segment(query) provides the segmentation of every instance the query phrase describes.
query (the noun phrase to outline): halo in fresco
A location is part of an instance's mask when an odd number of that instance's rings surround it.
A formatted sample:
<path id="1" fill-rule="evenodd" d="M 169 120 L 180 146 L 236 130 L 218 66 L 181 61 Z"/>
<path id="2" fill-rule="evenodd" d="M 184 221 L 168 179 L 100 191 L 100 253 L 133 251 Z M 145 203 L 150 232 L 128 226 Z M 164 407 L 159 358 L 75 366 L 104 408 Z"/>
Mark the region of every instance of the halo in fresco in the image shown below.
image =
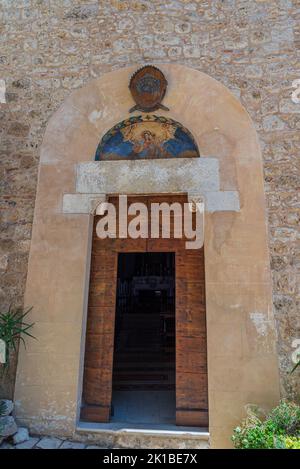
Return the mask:
<path id="1" fill-rule="evenodd" d="M 111 160 L 134 159 L 176 158 L 199 157 L 200 155 L 195 141 L 190 132 L 179 123 L 171 119 L 162 116 L 150 115 L 144 116 L 133 116 L 117 124 L 104 135 L 96 151 L 95 160 Z"/>

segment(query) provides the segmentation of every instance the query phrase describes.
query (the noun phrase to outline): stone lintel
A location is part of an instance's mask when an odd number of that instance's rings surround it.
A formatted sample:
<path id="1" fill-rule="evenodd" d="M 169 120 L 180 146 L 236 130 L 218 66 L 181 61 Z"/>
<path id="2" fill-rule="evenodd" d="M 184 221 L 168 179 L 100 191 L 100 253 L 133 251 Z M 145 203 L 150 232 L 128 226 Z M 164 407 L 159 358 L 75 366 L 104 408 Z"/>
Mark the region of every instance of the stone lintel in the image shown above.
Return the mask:
<path id="1" fill-rule="evenodd" d="M 106 201 L 106 194 L 64 194 L 63 199 L 63 213 L 68 214 L 95 214 L 96 209 L 99 204 Z"/>
<path id="2" fill-rule="evenodd" d="M 236 212 L 240 210 L 238 191 L 211 191 L 209 192 L 204 192 L 200 194 L 195 198 L 194 194 L 188 197 L 189 202 L 199 202 L 204 200 L 204 208 L 206 212 L 234 211 Z M 101 202 L 105 202 L 108 197 L 104 194 L 80 194 L 65 194 L 63 197 L 63 213 L 68 214 L 95 214 L 97 207 Z M 169 191 L 164 193 L 169 195 Z M 136 194 L 135 190 L 132 194 Z M 130 196 L 130 192 L 126 194 Z M 150 192 L 144 191 L 148 194 Z M 162 195 L 164 192 L 160 192 Z"/>
<path id="3" fill-rule="evenodd" d="M 215 158 L 176 158 L 172 159 L 167 159 L 112 161 L 102 161 L 82 163 L 77 165 L 76 178 L 76 193 L 112 193 L 127 194 L 132 193 L 134 188 L 135 194 L 156 193 L 175 193 L 192 191 L 195 192 L 218 191 L 220 187 L 219 168 L 219 161 Z"/>
<path id="4" fill-rule="evenodd" d="M 205 211 L 210 212 L 231 211 L 238 212 L 240 211 L 239 194 L 237 191 L 212 191 L 203 193 L 205 200 Z"/>

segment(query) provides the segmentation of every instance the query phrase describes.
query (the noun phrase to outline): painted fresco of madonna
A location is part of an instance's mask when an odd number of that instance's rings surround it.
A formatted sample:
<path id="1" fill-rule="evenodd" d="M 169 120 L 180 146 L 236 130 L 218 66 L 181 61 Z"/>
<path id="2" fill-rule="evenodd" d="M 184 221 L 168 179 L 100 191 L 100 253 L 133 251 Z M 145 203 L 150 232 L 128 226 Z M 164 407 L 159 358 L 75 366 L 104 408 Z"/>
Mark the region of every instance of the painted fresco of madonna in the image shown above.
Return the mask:
<path id="1" fill-rule="evenodd" d="M 141 135 L 141 139 L 134 144 L 133 147 L 131 157 L 148 158 L 170 158 L 172 155 L 167 152 L 163 147 L 162 142 L 158 139 L 154 133 L 149 130 L 145 130 Z"/>
<path id="2" fill-rule="evenodd" d="M 177 122 L 162 116 L 148 115 L 146 116 L 134 116 L 118 124 L 105 134 L 97 148 L 95 160 L 146 159 L 177 158 L 200 157 L 197 146 L 190 132 Z"/>

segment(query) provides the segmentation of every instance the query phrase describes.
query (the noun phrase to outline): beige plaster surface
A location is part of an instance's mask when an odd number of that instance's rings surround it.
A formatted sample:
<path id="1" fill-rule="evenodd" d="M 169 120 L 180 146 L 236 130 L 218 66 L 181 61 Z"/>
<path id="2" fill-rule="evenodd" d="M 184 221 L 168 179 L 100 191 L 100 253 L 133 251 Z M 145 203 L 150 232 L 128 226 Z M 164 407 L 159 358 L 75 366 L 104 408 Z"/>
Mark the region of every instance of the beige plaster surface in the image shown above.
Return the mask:
<path id="1" fill-rule="evenodd" d="M 182 65 L 159 65 L 170 83 L 163 103 L 171 110 L 159 112 L 180 122 L 192 132 L 203 158 L 212 156 L 220 161 L 220 190 L 233 190 L 239 192 L 240 212 L 206 213 L 205 228 L 205 256 L 208 350 L 209 406 L 211 447 L 230 447 L 230 437 L 233 428 L 245 415 L 244 406 L 250 402 L 268 408 L 279 400 L 278 372 L 275 345 L 275 332 L 271 298 L 271 284 L 269 264 L 261 156 L 256 134 L 248 114 L 237 100 L 224 86 L 205 74 Z M 105 132 L 118 122 L 128 117 L 132 101 L 128 88 L 128 80 L 137 67 L 130 67 L 109 73 L 73 92 L 49 121 L 42 146 L 25 300 L 25 304 L 34 307 L 31 315 L 38 341 L 31 341 L 19 359 L 15 394 L 17 418 L 33 431 L 71 436 L 75 431 L 81 392 L 82 360 L 84 343 L 90 249 L 91 216 L 87 214 L 64 214 L 62 208 L 64 194 L 75 193 L 75 164 L 93 161 L 97 145 Z M 230 158 L 224 157 L 224 142 L 226 142 Z"/>

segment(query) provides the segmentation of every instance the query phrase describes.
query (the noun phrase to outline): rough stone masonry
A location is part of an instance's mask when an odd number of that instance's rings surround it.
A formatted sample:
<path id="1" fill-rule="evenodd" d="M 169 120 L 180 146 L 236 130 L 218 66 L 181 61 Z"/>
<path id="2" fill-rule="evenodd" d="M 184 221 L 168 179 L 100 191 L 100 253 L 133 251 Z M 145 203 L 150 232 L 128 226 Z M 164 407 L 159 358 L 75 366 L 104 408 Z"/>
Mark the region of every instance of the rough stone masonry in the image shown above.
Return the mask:
<path id="1" fill-rule="evenodd" d="M 236 94 L 250 114 L 258 132 L 263 152 L 265 183 L 269 222 L 269 235 L 274 298 L 278 335 L 279 364 L 281 372 L 282 393 L 296 399 L 300 392 L 299 378 L 287 374 L 292 365 L 293 341 L 300 337 L 299 292 L 299 236 L 300 204 L 299 197 L 300 105 L 292 101 L 293 81 L 300 78 L 300 0 L 173 0 L 169 1 L 155 0 L 130 1 L 114 0 L 93 1 L 71 0 L 0 0 L 0 80 L 6 80 L 6 104 L 0 103 L 0 142 L 1 180 L 0 302 L 2 311 L 10 305 L 22 305 L 30 243 L 40 146 L 48 119 L 74 88 L 80 87 L 89 80 L 112 70 L 128 65 L 175 62 L 203 71 L 221 82 Z M 0 396 L 12 397 L 14 378 L 14 366 L 10 374 L 0 385 Z"/>

